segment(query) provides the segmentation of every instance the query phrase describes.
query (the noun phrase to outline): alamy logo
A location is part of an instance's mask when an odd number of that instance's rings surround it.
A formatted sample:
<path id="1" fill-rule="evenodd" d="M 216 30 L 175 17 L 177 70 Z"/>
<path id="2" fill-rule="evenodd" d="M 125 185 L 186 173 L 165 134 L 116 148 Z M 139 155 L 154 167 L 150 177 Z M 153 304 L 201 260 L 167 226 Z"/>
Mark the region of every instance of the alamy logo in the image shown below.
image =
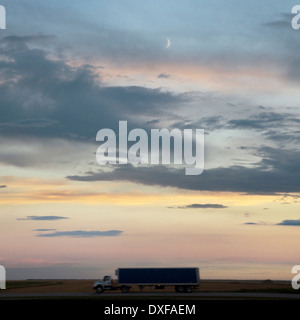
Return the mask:
<path id="1" fill-rule="evenodd" d="M 172 163 L 175 165 L 183 165 L 183 158 L 186 165 L 185 170 L 185 175 L 199 175 L 203 172 L 204 166 L 204 129 L 185 129 L 182 131 L 179 129 L 173 129 L 170 131 L 167 129 L 151 129 L 151 141 L 146 130 L 135 128 L 128 133 L 127 121 L 119 121 L 119 129 L 118 140 L 115 132 L 111 129 L 103 129 L 99 130 L 96 137 L 96 141 L 103 142 L 97 150 L 96 155 L 97 162 L 102 165 L 111 164 L 146 164 L 159 165 L 157 164 L 169 165 Z M 173 153 L 171 153 L 171 144 L 173 144 Z M 117 157 L 117 150 L 118 152 L 118 160 Z"/>
<path id="2" fill-rule="evenodd" d="M 291 25 L 292 23 L 292 28 L 295 30 L 299 30 L 300 28 L 300 5 L 295 5 L 292 9 L 292 14 L 296 14 L 295 15 L 292 20 Z"/>
<path id="3" fill-rule="evenodd" d="M 6 272 L 5 268 L 1 265 L 0 266 L 0 289 L 6 289 Z"/>
<path id="4" fill-rule="evenodd" d="M 294 274 L 296 274 L 293 278 L 291 282 L 293 289 L 298 290 L 300 289 L 300 265 L 295 265 L 294 267 L 293 265 L 292 272 Z"/>
<path id="5" fill-rule="evenodd" d="M 6 11 L 4 6 L 0 5 L 0 29 L 6 29 Z"/>

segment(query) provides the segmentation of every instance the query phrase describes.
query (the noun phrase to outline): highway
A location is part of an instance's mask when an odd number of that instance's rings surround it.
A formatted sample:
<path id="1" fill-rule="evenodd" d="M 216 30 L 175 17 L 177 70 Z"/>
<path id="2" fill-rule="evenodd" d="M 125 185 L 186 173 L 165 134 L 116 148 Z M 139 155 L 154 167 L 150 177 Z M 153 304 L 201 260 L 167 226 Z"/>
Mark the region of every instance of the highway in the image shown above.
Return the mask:
<path id="1" fill-rule="evenodd" d="M 270 299 L 268 300 L 277 299 L 294 299 L 300 300 L 300 294 L 292 294 L 270 293 L 243 293 L 221 292 L 199 292 L 190 294 L 172 293 L 167 292 L 155 293 L 126 293 L 128 294 L 120 293 L 107 293 L 97 294 L 93 292 L 89 293 L 8 293 L 0 292 L 0 300 L 5 299 L 39 299 L 64 298 L 73 299 L 87 298 L 103 300 L 111 300 L 115 299 L 122 300 L 155 299 L 159 298 L 164 299 L 175 299 L 190 300 L 213 299 Z"/>

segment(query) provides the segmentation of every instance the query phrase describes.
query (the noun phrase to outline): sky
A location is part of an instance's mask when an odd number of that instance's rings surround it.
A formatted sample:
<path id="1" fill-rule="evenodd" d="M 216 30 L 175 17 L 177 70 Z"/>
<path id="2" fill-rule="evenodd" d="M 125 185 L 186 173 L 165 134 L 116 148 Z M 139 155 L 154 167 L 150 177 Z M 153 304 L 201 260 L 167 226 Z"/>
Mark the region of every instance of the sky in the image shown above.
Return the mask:
<path id="1" fill-rule="evenodd" d="M 6 30 L 0 30 L 0 262 L 6 269 L 8 279 L 42 278 L 100 278 L 120 267 L 199 267 L 201 278 L 276 279 L 292 280 L 292 266 L 299 264 L 300 216 L 300 105 L 300 31 L 291 27 L 293 1 L 266 0 L 262 1 L 180 0 L 148 1 L 128 0 L 74 1 L 0 0 L 6 11 Z M 128 129 L 141 128 L 149 133 L 151 129 L 205 129 L 205 166 L 202 175 L 186 176 L 182 166 L 161 164 L 157 165 L 100 165 L 96 160 L 97 132 L 106 127 L 117 132 L 119 121 L 128 121 Z"/>

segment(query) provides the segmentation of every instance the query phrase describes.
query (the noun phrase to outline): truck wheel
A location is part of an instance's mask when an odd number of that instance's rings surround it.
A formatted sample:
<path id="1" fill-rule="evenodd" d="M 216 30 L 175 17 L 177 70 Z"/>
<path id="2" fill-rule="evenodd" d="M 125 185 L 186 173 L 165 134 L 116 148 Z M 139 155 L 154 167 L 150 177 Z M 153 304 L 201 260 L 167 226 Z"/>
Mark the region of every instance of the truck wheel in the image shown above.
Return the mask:
<path id="1" fill-rule="evenodd" d="M 176 291 L 180 293 L 183 293 L 184 291 L 184 287 L 182 286 L 177 286 Z"/>
<path id="2" fill-rule="evenodd" d="M 96 289 L 96 292 L 99 294 L 103 292 L 104 291 L 102 286 L 98 286 Z"/>
<path id="3" fill-rule="evenodd" d="M 129 287 L 125 286 L 122 287 L 122 292 L 124 293 L 128 293 L 129 291 Z"/>
<path id="4" fill-rule="evenodd" d="M 187 293 L 192 293 L 193 292 L 193 288 L 191 286 L 187 286 L 185 290 Z"/>

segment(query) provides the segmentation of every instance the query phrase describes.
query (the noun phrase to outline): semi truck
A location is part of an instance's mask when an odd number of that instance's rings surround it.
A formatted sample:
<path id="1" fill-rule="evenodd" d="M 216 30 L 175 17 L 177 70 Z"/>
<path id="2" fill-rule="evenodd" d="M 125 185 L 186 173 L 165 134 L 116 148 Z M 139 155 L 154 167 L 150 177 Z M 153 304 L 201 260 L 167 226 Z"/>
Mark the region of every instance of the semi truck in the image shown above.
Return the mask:
<path id="1" fill-rule="evenodd" d="M 146 286 L 150 286 L 156 289 L 163 289 L 167 286 L 173 286 L 176 291 L 181 293 L 185 292 L 190 294 L 195 289 L 197 289 L 200 281 L 199 272 L 199 268 L 118 268 L 116 271 L 117 279 L 114 279 L 110 276 L 106 276 L 102 279 L 95 282 L 93 286 L 94 290 L 99 294 L 107 290 L 111 291 L 114 290 L 120 290 L 124 293 L 128 293 L 132 286 L 139 286 L 141 290 Z"/>

